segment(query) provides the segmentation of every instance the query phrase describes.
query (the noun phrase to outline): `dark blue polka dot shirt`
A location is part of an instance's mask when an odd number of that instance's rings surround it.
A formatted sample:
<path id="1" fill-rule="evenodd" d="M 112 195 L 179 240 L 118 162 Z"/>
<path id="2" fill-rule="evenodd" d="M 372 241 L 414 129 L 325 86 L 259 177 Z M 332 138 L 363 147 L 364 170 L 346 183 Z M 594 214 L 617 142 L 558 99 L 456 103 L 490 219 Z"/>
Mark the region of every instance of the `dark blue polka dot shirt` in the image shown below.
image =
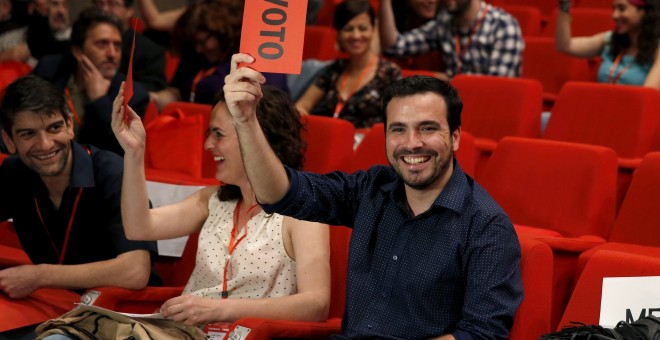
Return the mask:
<path id="1" fill-rule="evenodd" d="M 458 339 L 507 339 L 514 315 L 524 296 L 519 264 L 520 246 L 512 224 L 503 211 L 481 186 L 462 171 L 458 163 L 454 161 L 454 171 L 449 181 L 428 211 L 413 217 L 407 204 L 403 183 L 391 167 L 377 166 L 351 174 L 337 172 L 321 175 L 287 169 L 291 184 L 290 190 L 281 201 L 263 208 L 268 212 L 277 212 L 297 218 L 353 228 L 349 251 L 346 306 L 342 323 L 343 337 L 412 338 L 427 338 L 451 333 Z"/>

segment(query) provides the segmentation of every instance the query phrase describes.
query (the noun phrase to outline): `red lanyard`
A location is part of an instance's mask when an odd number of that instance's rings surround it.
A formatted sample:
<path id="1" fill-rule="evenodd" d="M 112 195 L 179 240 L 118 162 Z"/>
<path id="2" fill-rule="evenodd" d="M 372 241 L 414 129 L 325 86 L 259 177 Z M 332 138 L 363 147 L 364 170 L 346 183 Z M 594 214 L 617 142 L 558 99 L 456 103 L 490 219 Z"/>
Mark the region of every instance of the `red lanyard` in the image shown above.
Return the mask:
<path id="1" fill-rule="evenodd" d="M 221 293 L 222 298 L 224 299 L 228 298 L 227 278 L 228 270 L 230 266 L 230 262 L 231 256 L 234 251 L 240 242 L 247 236 L 248 232 L 247 223 L 251 217 L 250 213 L 259 205 L 255 204 L 248 208 L 247 213 L 248 217 L 245 224 L 242 226 L 245 232 L 240 238 L 236 239 L 237 235 L 238 224 L 240 217 L 240 208 L 243 200 L 239 200 L 236 205 L 234 210 L 233 223 L 233 228 L 231 232 L 231 238 L 229 244 L 228 255 L 223 272 L 223 289 Z"/>
<path id="2" fill-rule="evenodd" d="M 373 56 L 369 63 L 367 67 L 362 70 L 353 86 L 346 95 L 346 99 L 342 99 L 341 92 L 346 89 L 346 84 L 348 77 L 343 72 L 339 81 L 338 95 L 337 96 L 338 98 L 336 106 L 334 111 L 333 118 L 338 118 L 345 104 L 353 95 L 357 90 L 363 80 L 366 76 L 368 71 L 373 67 L 378 59 L 378 56 Z"/>
<path id="3" fill-rule="evenodd" d="M 623 53 L 619 53 L 613 62 L 610 68 L 608 75 L 608 83 L 616 84 L 623 75 L 628 69 L 631 65 L 632 63 L 627 65 L 624 67 L 618 72 L 613 76 L 614 72 L 621 61 L 622 57 L 623 57 Z"/>
<path id="4" fill-rule="evenodd" d="M 68 245 L 70 234 L 75 216 L 79 202 L 81 196 L 84 188 L 80 187 L 75 199 L 72 210 L 67 227 L 65 236 L 62 247 L 62 251 L 60 253 L 55 245 L 40 211 L 38 201 L 36 195 L 34 198 L 35 206 L 40 220 L 44 228 L 55 251 L 58 255 L 59 259 L 58 260 L 60 265 L 63 263 Z M 83 146 L 83 147 L 91 157 L 91 150 L 87 146 Z"/>
<path id="5" fill-rule="evenodd" d="M 74 105 L 71 98 L 71 92 L 68 86 L 65 89 L 65 95 L 68 107 L 72 113 L 75 120 L 79 127 L 82 127 L 82 122 L 80 116 L 78 115 Z"/>
<path id="6" fill-rule="evenodd" d="M 59 265 L 63 264 L 64 259 L 68 245 L 69 240 L 73 222 L 82 192 L 84 188 L 79 188 L 77 195 L 75 199 L 72 211 L 69 220 L 61 252 L 57 248 L 55 245 L 40 211 L 38 202 L 35 196 L 34 199 L 35 204 L 39 218 L 46 231 L 48 235 L 52 245 L 59 258 Z"/>
<path id="7" fill-rule="evenodd" d="M 467 51 L 471 45 L 474 37 L 485 18 L 489 10 L 488 4 L 486 6 L 480 17 L 476 23 L 472 28 L 469 33 L 469 37 L 464 49 L 461 49 L 460 38 L 458 33 L 455 34 L 455 49 L 457 57 L 457 73 L 455 74 L 460 74 L 462 71 L 462 61 Z"/>
<path id="8" fill-rule="evenodd" d="M 196 88 L 199 82 L 203 79 L 211 75 L 215 71 L 216 67 L 214 67 L 216 66 L 212 67 L 207 70 L 200 70 L 197 74 L 193 80 L 191 87 L 191 90 L 189 98 L 189 102 L 194 103 L 195 101 L 195 96 Z"/>

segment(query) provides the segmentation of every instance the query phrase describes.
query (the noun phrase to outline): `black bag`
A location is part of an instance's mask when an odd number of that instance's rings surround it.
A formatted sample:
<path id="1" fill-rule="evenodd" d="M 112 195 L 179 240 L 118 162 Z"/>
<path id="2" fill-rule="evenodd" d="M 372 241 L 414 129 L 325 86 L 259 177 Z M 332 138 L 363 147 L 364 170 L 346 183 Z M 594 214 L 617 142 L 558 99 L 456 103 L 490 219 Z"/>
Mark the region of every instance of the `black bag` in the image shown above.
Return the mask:
<path id="1" fill-rule="evenodd" d="M 605 328 L 597 325 L 586 325 L 581 323 L 571 322 L 577 326 L 563 328 L 562 330 L 557 332 L 543 335 L 539 340 L 660 340 L 660 318 L 653 316 L 649 316 L 640 319 L 632 323 L 628 323 L 624 321 L 620 321 L 614 329 Z"/>

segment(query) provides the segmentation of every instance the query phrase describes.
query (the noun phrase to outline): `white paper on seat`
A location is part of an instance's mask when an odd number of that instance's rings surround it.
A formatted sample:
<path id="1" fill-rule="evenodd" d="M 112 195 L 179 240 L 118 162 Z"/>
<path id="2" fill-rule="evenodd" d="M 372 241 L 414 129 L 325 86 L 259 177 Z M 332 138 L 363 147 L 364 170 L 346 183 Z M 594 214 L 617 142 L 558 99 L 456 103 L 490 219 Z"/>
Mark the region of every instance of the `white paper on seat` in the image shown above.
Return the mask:
<path id="1" fill-rule="evenodd" d="M 149 196 L 154 208 L 169 204 L 175 203 L 181 201 L 197 190 L 203 188 L 203 186 L 198 186 L 180 185 L 165 183 L 151 181 L 147 181 L 147 187 L 149 194 Z M 157 240 L 158 254 L 164 256 L 181 257 L 188 239 L 188 235 L 183 237 L 166 240 Z"/>
<path id="2" fill-rule="evenodd" d="M 632 322 L 637 320 L 641 317 L 652 315 L 660 317 L 660 276 L 647 276 L 643 277 L 619 277 L 603 278 L 600 319 L 599 324 L 604 327 L 613 328 L 620 321 Z"/>

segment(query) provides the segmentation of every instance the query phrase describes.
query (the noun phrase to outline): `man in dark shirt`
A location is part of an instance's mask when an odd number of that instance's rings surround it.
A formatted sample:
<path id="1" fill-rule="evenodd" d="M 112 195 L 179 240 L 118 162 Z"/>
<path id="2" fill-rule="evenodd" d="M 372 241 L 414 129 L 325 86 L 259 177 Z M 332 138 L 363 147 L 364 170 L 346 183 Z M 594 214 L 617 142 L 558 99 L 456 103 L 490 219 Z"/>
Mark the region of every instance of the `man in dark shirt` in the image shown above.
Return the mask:
<path id="1" fill-rule="evenodd" d="M 256 105 L 261 97 L 260 84 L 265 80 L 260 73 L 247 67 L 236 68 L 239 62 L 251 63 L 255 59 L 243 54 L 233 56 L 231 73 L 226 79 L 224 94 L 238 134 L 244 165 L 256 196 L 266 212 L 276 212 L 298 218 L 354 228 L 349 253 L 346 305 L 343 321 L 343 333 L 346 337 L 472 339 L 507 339 L 514 315 L 523 297 L 519 263 L 520 246 L 512 224 L 506 215 L 480 185 L 462 171 L 452 154 L 459 148 L 462 103 L 455 89 L 445 82 L 432 77 L 411 77 L 395 82 L 383 95 L 383 110 L 385 114 L 386 148 L 390 167 L 378 166 L 351 175 L 339 172 L 322 175 L 295 171 L 282 165 L 269 147 L 256 119 Z"/>
<path id="2" fill-rule="evenodd" d="M 71 43 L 71 53 L 63 55 L 51 55 L 41 58 L 32 74 L 48 80 L 65 93 L 69 106 L 73 110 L 74 128 L 79 142 L 88 143 L 105 150 L 110 150 L 123 156 L 123 150 L 118 143 L 110 127 L 112 104 L 122 82 L 127 77 L 118 70 L 121 58 L 121 22 L 115 16 L 95 8 L 90 8 L 80 13 L 72 28 Z M 141 117 L 149 101 L 148 91 L 138 82 L 134 82 L 134 94 L 129 104 Z"/>
<path id="3" fill-rule="evenodd" d="M 118 155 L 89 146 L 84 146 L 73 141 L 72 118 L 62 94 L 48 82 L 37 77 L 29 76 L 17 80 L 7 88 L 0 110 L 0 117 L 3 124 L 2 137 L 11 152 L 17 154 L 6 159 L 0 167 L 0 187 L 4 188 L 0 200 L 0 221 L 12 218 L 20 242 L 33 264 L 0 269 L 0 290 L 12 299 L 24 298 L 40 287 L 83 289 L 100 286 L 114 286 L 138 290 L 149 284 L 158 284 L 158 277 L 151 272 L 150 251 L 155 251 L 155 243 L 127 241 L 121 221 L 120 203 L 123 161 Z"/>
<path id="4" fill-rule="evenodd" d="M 135 80 L 140 82 L 148 91 L 158 91 L 167 87 L 165 72 L 165 50 L 159 45 L 139 33 L 136 34 L 131 25 L 131 20 L 135 13 L 133 0 L 94 0 L 93 2 L 96 7 L 104 11 L 112 14 L 118 17 L 122 23 L 122 61 L 120 67 L 120 72 L 127 73 L 133 39 L 135 33 L 135 53 L 133 61 L 133 76 Z"/>

